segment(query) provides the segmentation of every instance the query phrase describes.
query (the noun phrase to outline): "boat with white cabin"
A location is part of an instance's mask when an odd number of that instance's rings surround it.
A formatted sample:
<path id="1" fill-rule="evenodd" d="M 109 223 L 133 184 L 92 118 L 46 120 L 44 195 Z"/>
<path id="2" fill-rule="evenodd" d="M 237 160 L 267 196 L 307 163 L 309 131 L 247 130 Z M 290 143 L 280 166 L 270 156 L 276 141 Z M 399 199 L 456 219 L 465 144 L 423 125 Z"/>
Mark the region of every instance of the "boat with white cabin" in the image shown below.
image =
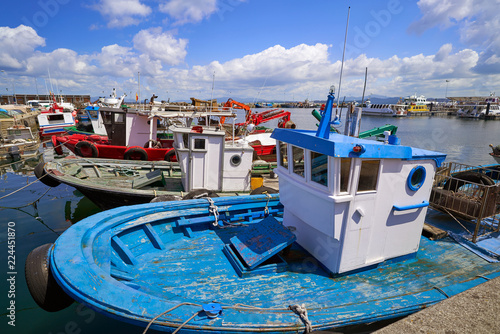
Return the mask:
<path id="1" fill-rule="evenodd" d="M 446 154 L 401 145 L 399 137 L 387 134 L 384 143 L 356 138 L 359 127 L 359 109 L 348 115 L 346 135 L 330 132 L 332 113 L 334 97 L 332 87 L 318 130 L 276 129 L 271 136 L 276 140 L 280 194 L 202 199 L 121 207 L 89 217 L 72 226 L 60 236 L 54 245 L 46 244 L 32 251 L 26 262 L 26 279 L 35 301 L 46 310 L 55 311 L 65 308 L 75 300 L 112 318 L 159 331 L 185 333 L 236 333 L 263 332 L 276 334 L 332 330 L 355 324 L 364 324 L 408 315 L 500 275 L 499 254 L 476 254 L 448 237 L 438 240 L 421 235 L 425 218 L 435 224 L 453 221 L 435 212 L 428 214 L 429 201 L 436 171 L 444 161 Z M 175 134 L 184 143 L 200 151 L 193 160 L 204 154 L 203 133 L 185 131 Z M 45 285 L 35 278 L 47 274 L 51 280 Z M 34 291 L 46 291 L 41 299 Z M 489 241 L 499 239 L 494 235 L 488 234 Z"/>

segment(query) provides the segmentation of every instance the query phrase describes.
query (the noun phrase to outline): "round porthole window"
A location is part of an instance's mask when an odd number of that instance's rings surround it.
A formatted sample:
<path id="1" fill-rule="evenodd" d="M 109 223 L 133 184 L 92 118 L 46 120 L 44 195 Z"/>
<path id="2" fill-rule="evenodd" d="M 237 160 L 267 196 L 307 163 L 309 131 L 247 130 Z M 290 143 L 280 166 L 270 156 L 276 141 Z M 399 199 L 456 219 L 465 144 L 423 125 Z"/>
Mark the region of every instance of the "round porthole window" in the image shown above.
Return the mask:
<path id="1" fill-rule="evenodd" d="M 240 165 L 240 164 L 242 160 L 240 156 L 238 155 L 234 155 L 230 158 L 230 162 L 232 166 L 236 166 Z"/>
<path id="2" fill-rule="evenodd" d="M 416 191 L 422 186 L 425 180 L 426 175 L 426 171 L 424 167 L 422 166 L 415 166 L 411 171 L 408 177 L 407 182 L 408 186 L 411 190 Z"/>

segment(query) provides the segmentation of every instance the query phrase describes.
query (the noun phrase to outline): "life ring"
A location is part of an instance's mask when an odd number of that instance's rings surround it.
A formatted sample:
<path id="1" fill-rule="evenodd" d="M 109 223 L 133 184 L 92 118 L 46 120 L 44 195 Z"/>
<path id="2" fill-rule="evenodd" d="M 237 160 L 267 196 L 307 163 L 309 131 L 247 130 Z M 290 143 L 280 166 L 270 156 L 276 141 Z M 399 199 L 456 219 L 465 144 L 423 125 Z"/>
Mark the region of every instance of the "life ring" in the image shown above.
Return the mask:
<path id="1" fill-rule="evenodd" d="M 53 147 L 54 150 L 57 155 L 63 155 L 62 143 L 60 144 L 57 140 L 57 138 L 54 134 L 51 138 L 51 140 Z"/>
<path id="2" fill-rule="evenodd" d="M 134 146 L 130 148 L 124 153 L 124 160 L 138 160 L 147 161 L 148 159 L 148 155 L 146 151 L 142 148 L 138 146 Z"/>
<path id="3" fill-rule="evenodd" d="M 173 161 L 172 158 L 175 157 L 176 157 L 176 153 L 175 149 L 172 149 L 170 150 L 166 153 L 164 157 L 164 161 L 168 161 L 169 162 Z"/>
<path id="4" fill-rule="evenodd" d="M 58 284 L 52 274 L 48 253 L 53 244 L 49 243 L 38 247 L 29 253 L 25 263 L 25 276 L 27 285 L 30 293 L 35 302 L 44 310 L 50 312 L 55 312 L 66 308 L 74 302 L 72 298 L 68 296 Z"/>
<path id="5" fill-rule="evenodd" d="M 47 174 L 44 168 L 45 163 L 44 162 L 40 162 L 34 169 L 34 173 L 38 180 L 39 180 L 44 184 L 47 186 L 52 187 L 56 187 L 61 184 L 60 183 L 59 181 L 53 178 L 50 174 L 46 175 Z"/>
<path id="6" fill-rule="evenodd" d="M 79 156 L 96 158 L 100 155 L 99 154 L 97 147 L 92 143 L 88 141 L 82 140 L 84 141 L 79 141 L 75 146 L 75 154 Z"/>

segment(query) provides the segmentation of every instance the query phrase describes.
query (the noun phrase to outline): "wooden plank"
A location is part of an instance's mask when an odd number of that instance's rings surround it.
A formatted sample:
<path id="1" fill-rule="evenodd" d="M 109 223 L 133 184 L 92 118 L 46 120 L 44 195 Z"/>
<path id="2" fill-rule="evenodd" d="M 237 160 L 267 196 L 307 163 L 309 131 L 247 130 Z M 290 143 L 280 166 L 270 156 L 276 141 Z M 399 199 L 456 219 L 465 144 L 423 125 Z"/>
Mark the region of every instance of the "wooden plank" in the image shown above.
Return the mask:
<path id="1" fill-rule="evenodd" d="M 424 223 L 423 232 L 421 233 L 425 236 L 429 237 L 430 240 L 439 240 L 447 236 L 448 234 L 447 232 L 441 229 L 431 225 L 427 223 Z"/>
<path id="2" fill-rule="evenodd" d="M 139 189 L 152 184 L 156 182 L 161 182 L 164 186 L 166 183 L 165 178 L 163 174 L 163 171 L 159 170 L 155 170 L 146 174 L 145 175 L 134 178 L 132 186 L 133 189 Z"/>
<path id="3" fill-rule="evenodd" d="M 270 216 L 263 220 L 258 224 L 254 224 L 242 230 L 235 236 L 229 240 L 249 268 L 253 269 L 295 241 L 295 235 L 282 225 L 274 217 Z"/>

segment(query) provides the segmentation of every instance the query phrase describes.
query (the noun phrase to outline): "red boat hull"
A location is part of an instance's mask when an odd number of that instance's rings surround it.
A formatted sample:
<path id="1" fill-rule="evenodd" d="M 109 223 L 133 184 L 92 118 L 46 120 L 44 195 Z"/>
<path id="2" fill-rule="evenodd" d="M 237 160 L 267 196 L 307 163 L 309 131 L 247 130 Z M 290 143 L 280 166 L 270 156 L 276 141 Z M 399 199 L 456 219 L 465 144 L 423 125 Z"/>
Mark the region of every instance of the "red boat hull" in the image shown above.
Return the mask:
<path id="1" fill-rule="evenodd" d="M 154 148 L 135 146 L 130 147 L 111 145 L 106 136 L 73 134 L 66 136 L 53 136 L 52 140 L 57 155 L 61 152 L 58 148 L 63 145 L 76 155 L 84 157 L 95 158 L 121 159 L 130 160 L 159 161 L 177 161 L 175 151 L 172 145 L 174 140 L 168 139 L 162 139 L 158 141 L 162 147 Z"/>

